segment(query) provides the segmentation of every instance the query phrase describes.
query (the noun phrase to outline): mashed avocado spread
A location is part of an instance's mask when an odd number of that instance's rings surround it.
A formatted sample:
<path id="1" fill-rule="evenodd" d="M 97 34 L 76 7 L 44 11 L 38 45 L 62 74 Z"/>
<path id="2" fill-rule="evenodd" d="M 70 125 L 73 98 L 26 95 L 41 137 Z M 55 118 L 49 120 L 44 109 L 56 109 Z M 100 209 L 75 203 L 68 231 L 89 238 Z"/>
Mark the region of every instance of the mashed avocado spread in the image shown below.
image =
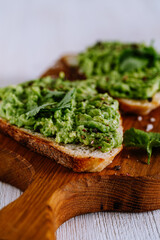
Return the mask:
<path id="1" fill-rule="evenodd" d="M 119 98 L 142 99 L 147 99 L 151 98 L 156 92 L 160 91 L 160 56 L 155 49 L 151 46 L 147 46 L 144 44 L 125 44 L 118 42 L 99 42 L 93 46 L 88 48 L 85 52 L 80 53 L 78 56 L 79 67 L 81 72 L 84 73 L 87 78 L 94 77 L 100 90 L 107 91 L 111 96 Z"/>
<path id="2" fill-rule="evenodd" d="M 40 133 L 47 137 L 54 137 L 55 141 L 59 143 L 81 143 L 100 150 L 106 152 L 122 144 L 122 133 L 118 132 L 120 117 L 118 110 L 118 102 L 111 97 L 106 93 L 102 94 L 97 92 L 96 87 L 96 81 L 91 79 L 81 81 L 71 82 L 63 79 L 63 73 L 61 77 L 55 80 L 49 77 L 28 82 L 0 89 L 0 116 L 10 122 L 11 124 Z"/>

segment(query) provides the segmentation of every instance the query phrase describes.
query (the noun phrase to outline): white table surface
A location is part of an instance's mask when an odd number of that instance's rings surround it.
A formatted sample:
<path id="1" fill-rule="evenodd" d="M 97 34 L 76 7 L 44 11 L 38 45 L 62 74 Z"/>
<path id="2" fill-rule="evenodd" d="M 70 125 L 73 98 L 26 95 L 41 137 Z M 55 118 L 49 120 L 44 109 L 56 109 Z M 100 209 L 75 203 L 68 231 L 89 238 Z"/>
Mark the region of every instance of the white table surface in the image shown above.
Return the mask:
<path id="1" fill-rule="evenodd" d="M 160 0 L 116 0 L 108 1 L 102 0 L 40 0 L 0 0 L 0 87 L 38 77 L 54 60 L 65 53 L 80 51 L 88 45 L 93 43 L 98 40 L 103 40 L 144 41 L 149 43 L 151 40 L 155 40 L 155 46 L 160 49 Z M 156 240 L 160 239 L 160 210 L 156 211 L 136 214 L 118 213 L 99 213 L 83 215 L 72 219 L 62 225 L 57 231 L 57 240 L 102 240 L 106 239 L 113 240 L 138 240 Z M 0 183 L 0 206 L 1 208 L 18 197 L 21 193 L 19 190 L 6 184 Z"/>

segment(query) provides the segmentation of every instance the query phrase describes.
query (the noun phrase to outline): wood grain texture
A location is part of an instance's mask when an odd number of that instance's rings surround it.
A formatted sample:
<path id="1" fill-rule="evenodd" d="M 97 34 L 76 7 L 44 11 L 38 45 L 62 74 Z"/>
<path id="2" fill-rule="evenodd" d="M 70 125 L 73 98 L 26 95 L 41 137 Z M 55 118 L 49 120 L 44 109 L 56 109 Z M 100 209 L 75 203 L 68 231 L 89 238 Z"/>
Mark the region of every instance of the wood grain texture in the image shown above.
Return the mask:
<path id="1" fill-rule="evenodd" d="M 157 0 L 150 1 L 140 0 L 130 1 L 126 0 L 114 1 L 103 1 L 99 2 L 99 0 L 87 1 L 62 0 L 57 2 L 52 0 L 38 0 L 30 1 L 20 0 L 11 1 L 8 0 L 0 2 L 0 24 L 1 28 L 0 49 L 1 54 L 0 61 L 0 86 L 12 84 L 37 77 L 50 63 L 62 54 L 81 50 L 88 45 L 100 39 L 119 39 L 125 41 L 149 41 L 154 38 L 156 46 L 160 49 L 160 33 L 159 29 L 160 15 L 160 2 Z M 102 240 L 107 239 L 111 240 L 128 239 L 133 240 L 137 239 L 144 240 L 156 240 L 160 239 L 159 233 L 160 211 L 153 212 L 128 214 L 118 213 L 97 213 L 80 216 L 72 219 L 65 223 L 58 229 L 57 234 L 58 240 L 91 240 L 95 239 Z M 20 195 L 20 191 L 10 186 L 0 183 L 0 206 L 2 207 Z"/>
<path id="2" fill-rule="evenodd" d="M 8 150 L 4 148 L 0 148 L 0 157 L 1 155 L 0 164 L 0 180 L 5 181 L 3 182 L 8 183 L 22 190 L 23 192 L 29 186 L 33 179 L 34 174 L 34 170 L 31 164 L 19 155 L 15 154 L 15 153 Z"/>

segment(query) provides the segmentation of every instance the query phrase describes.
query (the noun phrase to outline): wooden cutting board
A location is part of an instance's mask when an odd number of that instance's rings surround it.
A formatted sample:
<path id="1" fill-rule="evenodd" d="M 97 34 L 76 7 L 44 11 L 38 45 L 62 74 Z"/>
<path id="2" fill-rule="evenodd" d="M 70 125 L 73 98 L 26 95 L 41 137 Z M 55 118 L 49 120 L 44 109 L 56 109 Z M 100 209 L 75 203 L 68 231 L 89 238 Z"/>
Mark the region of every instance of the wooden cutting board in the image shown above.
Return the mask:
<path id="1" fill-rule="evenodd" d="M 139 212 L 160 209 L 160 149 L 154 149 L 150 165 L 146 165 L 147 159 L 146 151 L 140 150 L 124 149 L 105 170 L 99 173 L 76 173 L 68 169 L 45 157 L 31 151 L 12 139 L 0 133 L 0 180 L 16 186 L 24 192 L 17 200 L 11 203 L 0 211 L 0 239 L 23 240 L 51 240 L 55 239 L 55 231 L 62 223 L 75 216 L 86 213 L 102 211 L 135 212 Z M 123 116 L 123 122 L 124 130 L 134 127 L 145 130 L 150 121 L 151 117 L 155 118 L 153 131 L 160 132 L 160 107 L 147 116 L 143 117 L 142 121 L 138 121 L 136 116 L 131 115 Z M 62 69 L 58 64 L 50 73 L 53 75 L 57 72 Z"/>

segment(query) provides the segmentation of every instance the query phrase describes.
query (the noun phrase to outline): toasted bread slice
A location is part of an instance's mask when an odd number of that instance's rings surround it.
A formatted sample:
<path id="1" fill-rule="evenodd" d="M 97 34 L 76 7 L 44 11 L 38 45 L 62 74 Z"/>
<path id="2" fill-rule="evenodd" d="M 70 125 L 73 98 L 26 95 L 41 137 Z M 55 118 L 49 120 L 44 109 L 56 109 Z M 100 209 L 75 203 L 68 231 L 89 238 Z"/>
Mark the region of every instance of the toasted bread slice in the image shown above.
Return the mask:
<path id="1" fill-rule="evenodd" d="M 45 137 L 41 134 L 37 133 L 21 128 L 15 127 L 17 126 L 12 125 L 5 120 L 0 117 L 0 130 L 6 134 L 10 136 L 17 141 L 28 147 L 34 151 L 46 156 L 52 159 L 56 160 L 56 162 L 64 166 L 72 169 L 76 172 L 98 172 L 102 171 L 105 167 L 111 163 L 114 158 L 122 149 L 122 144 L 120 147 L 112 149 L 110 152 L 103 153 L 99 150 L 80 144 L 59 144 L 55 142 L 54 138 Z M 118 131 L 122 134 L 123 130 L 121 120 L 120 125 Z"/>
<path id="2" fill-rule="evenodd" d="M 152 97 L 151 101 L 145 100 L 138 100 L 130 99 L 118 98 L 117 100 L 119 101 L 120 107 L 124 112 L 137 114 L 142 115 L 146 115 L 150 113 L 153 110 L 159 107 L 160 107 L 160 92 L 158 92 Z M 75 55 L 67 55 L 63 57 L 58 61 L 57 60 L 56 67 L 58 67 L 62 69 L 60 70 L 66 72 L 67 76 L 71 77 L 71 79 L 84 79 L 85 77 L 83 74 L 78 71 L 78 65 L 77 56 Z M 44 74 L 42 75 L 45 76 L 49 75 L 54 76 L 55 74 L 55 67 L 51 68 Z"/>
<path id="3" fill-rule="evenodd" d="M 116 100 L 118 100 L 120 104 L 120 108 L 125 112 L 138 114 L 141 115 L 146 115 L 150 113 L 153 110 L 159 107 L 160 105 L 160 92 L 158 92 L 153 96 L 151 101 L 145 100 L 140 100 L 126 99 L 120 98 Z"/>

